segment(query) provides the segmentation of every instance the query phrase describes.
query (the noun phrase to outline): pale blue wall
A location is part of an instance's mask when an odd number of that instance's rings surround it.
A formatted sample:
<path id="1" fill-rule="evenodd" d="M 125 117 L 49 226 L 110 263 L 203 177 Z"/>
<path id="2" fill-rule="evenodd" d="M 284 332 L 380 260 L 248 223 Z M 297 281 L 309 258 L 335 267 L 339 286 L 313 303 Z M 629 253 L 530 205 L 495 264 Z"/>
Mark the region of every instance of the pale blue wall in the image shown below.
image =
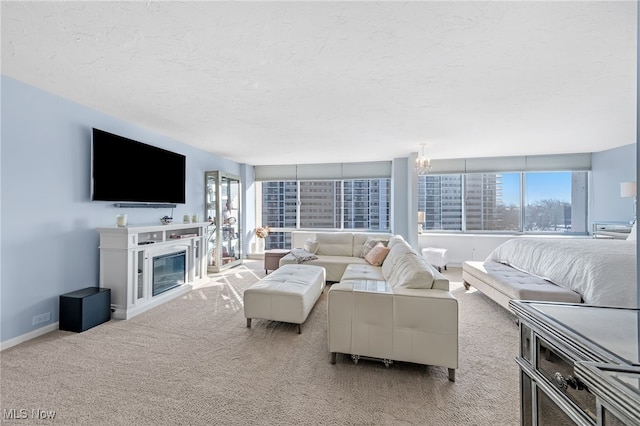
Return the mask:
<path id="1" fill-rule="evenodd" d="M 617 148 L 592 154 L 592 166 L 590 200 L 590 216 L 591 222 L 604 221 L 628 221 L 632 219 L 634 207 L 632 198 L 620 198 L 620 182 L 636 181 L 636 144 L 634 143 Z"/>
<path id="2" fill-rule="evenodd" d="M 136 140 L 184 154 L 187 158 L 187 204 L 177 206 L 172 215 L 179 219 L 185 213 L 197 212 L 202 218 L 204 214 L 204 171 L 221 170 L 240 175 L 241 165 L 106 115 L 3 76 L 1 84 L 2 119 L 0 156 L 1 164 L 0 237 L 1 241 L 0 276 L 0 343 L 58 321 L 58 295 L 89 286 L 97 286 L 99 277 L 99 236 L 94 228 L 114 225 L 116 213 L 127 213 L 129 225 L 159 224 L 159 217 L 172 213 L 170 209 L 115 208 L 111 202 L 90 202 L 90 131 L 95 127 Z M 51 311 L 51 321 L 32 327 L 32 316 Z M 150 183 L 162 185 L 162 176 L 149 176 Z"/>
<path id="3" fill-rule="evenodd" d="M 243 165 L 241 168 L 241 180 L 243 184 L 242 206 L 243 206 L 242 216 L 243 232 L 243 254 L 246 258 L 250 251 L 250 246 L 255 236 L 254 234 L 254 230 L 257 226 L 256 221 L 256 202 L 255 179 L 255 170 L 253 166 Z"/>
<path id="4" fill-rule="evenodd" d="M 407 158 L 395 158 L 392 162 L 391 202 L 391 231 L 395 234 L 401 235 L 405 240 L 409 240 L 410 233 L 408 224 L 410 195 L 409 191 L 410 189 L 408 184 L 410 177 Z"/>

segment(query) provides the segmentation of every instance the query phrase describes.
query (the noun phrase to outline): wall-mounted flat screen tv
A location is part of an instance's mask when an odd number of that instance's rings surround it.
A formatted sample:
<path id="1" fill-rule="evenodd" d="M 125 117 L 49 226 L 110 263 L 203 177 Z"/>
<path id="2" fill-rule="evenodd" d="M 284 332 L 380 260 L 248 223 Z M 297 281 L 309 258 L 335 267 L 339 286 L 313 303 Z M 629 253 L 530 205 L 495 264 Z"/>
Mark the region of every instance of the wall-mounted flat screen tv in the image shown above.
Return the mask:
<path id="1" fill-rule="evenodd" d="M 184 155 L 169 151 L 94 128 L 92 134 L 92 200 L 99 201 L 133 202 L 144 203 L 185 203 L 186 159 Z"/>

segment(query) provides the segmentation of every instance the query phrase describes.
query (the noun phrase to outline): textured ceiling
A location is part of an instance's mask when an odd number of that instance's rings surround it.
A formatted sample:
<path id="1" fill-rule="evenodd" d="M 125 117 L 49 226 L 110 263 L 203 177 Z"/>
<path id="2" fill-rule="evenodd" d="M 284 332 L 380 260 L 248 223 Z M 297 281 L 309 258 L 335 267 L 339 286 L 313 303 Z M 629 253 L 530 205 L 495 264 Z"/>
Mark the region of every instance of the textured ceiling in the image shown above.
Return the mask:
<path id="1" fill-rule="evenodd" d="M 636 142 L 636 2 L 484 2 L 102 2 L 2 2 L 2 74 L 238 162 L 253 164 L 274 164 L 387 160 L 417 152 L 422 142 L 431 158 L 447 158 L 599 151 Z"/>

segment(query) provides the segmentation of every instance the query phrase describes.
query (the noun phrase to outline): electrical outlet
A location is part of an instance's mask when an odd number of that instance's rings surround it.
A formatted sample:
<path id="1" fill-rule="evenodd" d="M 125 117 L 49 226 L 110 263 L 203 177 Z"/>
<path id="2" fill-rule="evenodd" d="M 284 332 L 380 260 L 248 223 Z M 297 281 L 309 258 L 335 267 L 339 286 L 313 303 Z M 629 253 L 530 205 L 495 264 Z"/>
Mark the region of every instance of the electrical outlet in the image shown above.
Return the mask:
<path id="1" fill-rule="evenodd" d="M 34 316 L 32 320 L 32 325 L 37 325 L 46 322 L 50 320 L 50 312 L 47 312 L 42 314 Z"/>

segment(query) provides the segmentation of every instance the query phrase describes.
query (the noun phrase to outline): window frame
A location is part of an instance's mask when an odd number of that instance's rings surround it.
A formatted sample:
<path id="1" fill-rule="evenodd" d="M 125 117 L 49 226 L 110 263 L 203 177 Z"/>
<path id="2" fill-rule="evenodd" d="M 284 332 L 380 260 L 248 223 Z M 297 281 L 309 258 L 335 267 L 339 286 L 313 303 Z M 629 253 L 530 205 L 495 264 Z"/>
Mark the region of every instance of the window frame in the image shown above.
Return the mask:
<path id="1" fill-rule="evenodd" d="M 517 235 L 550 235 L 583 236 L 589 234 L 588 226 L 589 208 L 589 191 L 590 171 L 586 170 L 544 170 L 546 171 L 488 172 L 464 173 L 434 173 L 421 176 L 458 176 L 461 183 L 461 222 L 460 229 L 433 229 L 423 228 L 423 233 L 441 233 L 474 234 Z M 526 199 L 526 180 L 527 174 L 534 173 L 562 173 L 564 172 L 572 174 L 577 173 L 584 173 L 584 207 L 584 211 L 581 215 L 584 222 L 584 229 L 575 232 L 571 230 L 549 231 L 526 231 L 526 216 L 527 212 Z M 498 175 L 511 174 L 519 174 L 519 230 L 493 230 L 477 229 L 469 230 L 467 224 L 468 215 L 467 206 L 467 175 L 481 175 L 483 174 L 494 174 Z M 420 203 L 421 194 L 418 192 L 418 211 L 422 211 L 422 207 Z M 421 187 L 418 181 L 417 190 L 419 192 Z M 574 207 L 572 201 L 570 203 L 572 210 Z M 425 198 L 426 196 L 427 187 L 425 186 Z M 419 225 L 425 225 L 424 222 Z"/>
<path id="2" fill-rule="evenodd" d="M 377 177 L 373 178 L 330 179 L 287 180 L 267 180 L 257 181 L 259 188 L 256 192 L 256 224 L 267 225 L 262 223 L 263 219 L 263 184 L 273 182 L 290 182 L 295 183 L 296 193 L 296 223 L 295 227 L 270 227 L 271 232 L 289 232 L 301 230 L 322 232 L 329 231 L 377 232 L 390 232 L 391 226 L 390 215 L 391 217 L 391 191 L 392 179 L 387 177 Z M 345 183 L 350 181 L 385 181 L 386 204 L 387 208 L 386 217 L 386 228 L 345 228 Z M 339 227 L 314 227 L 302 226 L 302 222 L 301 213 L 303 205 L 301 194 L 302 182 L 331 182 L 334 188 L 339 188 L 338 193 L 334 192 L 334 196 L 339 196 L 339 206 L 334 205 L 338 212 L 339 220 Z M 368 199 L 369 205 L 372 199 Z M 338 201 L 334 197 L 334 202 Z M 384 208 L 383 205 L 378 208 Z"/>

